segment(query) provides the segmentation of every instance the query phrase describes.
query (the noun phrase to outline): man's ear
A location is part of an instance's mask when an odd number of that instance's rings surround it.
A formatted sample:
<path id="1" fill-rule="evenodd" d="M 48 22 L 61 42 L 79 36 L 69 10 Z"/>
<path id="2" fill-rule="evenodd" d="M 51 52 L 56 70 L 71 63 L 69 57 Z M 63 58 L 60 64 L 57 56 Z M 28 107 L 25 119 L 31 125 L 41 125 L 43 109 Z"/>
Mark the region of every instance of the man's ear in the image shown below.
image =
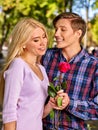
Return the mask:
<path id="1" fill-rule="evenodd" d="M 81 31 L 80 29 L 76 31 L 77 33 L 78 38 L 80 38 L 82 34 L 82 29 Z"/>

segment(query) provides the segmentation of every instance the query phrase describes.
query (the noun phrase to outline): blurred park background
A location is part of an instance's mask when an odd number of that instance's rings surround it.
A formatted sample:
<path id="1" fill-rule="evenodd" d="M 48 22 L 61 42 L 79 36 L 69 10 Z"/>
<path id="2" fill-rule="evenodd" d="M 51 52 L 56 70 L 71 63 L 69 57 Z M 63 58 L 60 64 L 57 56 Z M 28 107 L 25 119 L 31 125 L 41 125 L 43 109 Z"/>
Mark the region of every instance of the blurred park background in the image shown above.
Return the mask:
<path id="1" fill-rule="evenodd" d="M 55 44 L 53 36 L 54 31 L 52 21 L 55 16 L 60 13 L 65 11 L 70 12 L 78 13 L 79 15 L 83 17 L 87 24 L 87 32 L 82 42 L 83 47 L 87 49 L 91 54 L 93 50 L 94 50 L 98 51 L 98 0 L 0 0 L 0 72 L 1 72 L 3 64 L 4 64 L 5 58 L 7 56 L 7 52 L 9 43 L 9 40 L 8 40 L 10 33 L 15 25 L 21 18 L 26 17 L 31 17 L 36 19 L 43 23 L 46 27 L 48 31 L 49 39 L 49 47 L 53 47 L 54 43 Z M 88 121 L 88 129 L 91 130 L 98 130 L 98 121 Z M 0 127 L 2 123 L 2 116 L 1 109 L 2 111 L 2 106 L 0 106 Z"/>

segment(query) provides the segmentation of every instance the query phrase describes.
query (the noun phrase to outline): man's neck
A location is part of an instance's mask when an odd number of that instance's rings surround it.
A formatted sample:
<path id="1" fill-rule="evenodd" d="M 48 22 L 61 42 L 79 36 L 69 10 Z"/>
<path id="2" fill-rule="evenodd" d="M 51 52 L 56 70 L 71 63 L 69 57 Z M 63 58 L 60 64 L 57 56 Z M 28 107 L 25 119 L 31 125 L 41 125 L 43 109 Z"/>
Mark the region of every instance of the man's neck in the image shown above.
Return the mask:
<path id="1" fill-rule="evenodd" d="M 69 61 L 78 54 L 81 50 L 81 46 L 77 46 L 79 47 L 74 48 L 76 47 L 72 48 L 74 49 L 70 48 L 72 49 L 69 48 L 65 49 L 67 48 L 63 49 L 62 48 L 62 53 L 64 57 L 65 57 L 67 61 Z"/>

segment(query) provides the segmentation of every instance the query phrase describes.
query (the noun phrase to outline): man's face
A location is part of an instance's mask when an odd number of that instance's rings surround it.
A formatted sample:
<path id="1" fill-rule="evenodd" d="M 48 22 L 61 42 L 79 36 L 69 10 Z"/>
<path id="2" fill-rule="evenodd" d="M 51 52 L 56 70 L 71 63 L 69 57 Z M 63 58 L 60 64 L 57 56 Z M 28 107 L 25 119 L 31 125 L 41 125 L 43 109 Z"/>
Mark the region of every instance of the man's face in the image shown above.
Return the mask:
<path id="1" fill-rule="evenodd" d="M 79 38 L 78 31 L 73 31 L 73 30 L 71 26 L 70 21 L 67 19 L 61 19 L 59 20 L 58 20 L 55 26 L 55 36 L 57 44 L 57 48 L 65 48 L 77 45 L 78 42 L 79 44 Z"/>

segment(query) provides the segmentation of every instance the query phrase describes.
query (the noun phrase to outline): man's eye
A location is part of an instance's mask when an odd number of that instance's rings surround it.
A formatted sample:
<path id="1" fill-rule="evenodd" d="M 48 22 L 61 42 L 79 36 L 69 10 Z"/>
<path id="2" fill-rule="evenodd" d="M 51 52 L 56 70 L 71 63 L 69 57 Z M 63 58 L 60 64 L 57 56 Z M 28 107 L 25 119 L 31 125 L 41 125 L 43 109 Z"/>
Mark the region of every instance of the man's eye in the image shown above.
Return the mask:
<path id="1" fill-rule="evenodd" d="M 65 29 L 60 29 L 63 31 L 68 31 Z"/>
<path id="2" fill-rule="evenodd" d="M 45 38 L 46 38 L 46 34 L 45 36 L 42 37 Z"/>
<path id="3" fill-rule="evenodd" d="M 55 28 L 55 33 L 57 30 L 57 28 Z"/>

